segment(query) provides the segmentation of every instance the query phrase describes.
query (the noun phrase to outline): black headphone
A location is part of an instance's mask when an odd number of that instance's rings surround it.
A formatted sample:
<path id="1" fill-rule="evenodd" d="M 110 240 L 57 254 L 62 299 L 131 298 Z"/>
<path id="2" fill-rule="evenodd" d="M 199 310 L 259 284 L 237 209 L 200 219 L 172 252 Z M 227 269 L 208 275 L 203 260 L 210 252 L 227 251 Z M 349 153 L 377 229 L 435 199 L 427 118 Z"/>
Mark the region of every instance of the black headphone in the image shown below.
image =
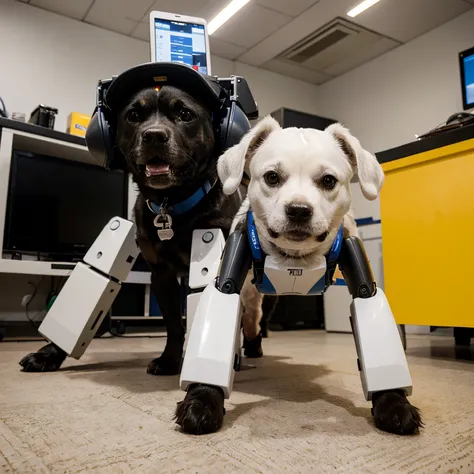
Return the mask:
<path id="1" fill-rule="evenodd" d="M 242 77 L 234 76 L 227 78 L 220 78 L 203 75 L 188 66 L 176 63 L 146 63 L 132 68 L 113 78 L 98 82 L 96 108 L 86 132 L 86 142 L 91 155 L 104 167 L 109 169 L 120 168 L 124 166 L 123 158 L 115 145 L 115 129 L 118 114 L 125 101 L 135 93 L 147 87 L 158 87 L 169 85 L 182 89 L 203 102 L 212 111 L 214 132 L 216 139 L 216 152 L 218 156 L 230 147 L 238 143 L 251 126 L 249 120 L 258 119 L 258 108 L 246 81 Z"/>

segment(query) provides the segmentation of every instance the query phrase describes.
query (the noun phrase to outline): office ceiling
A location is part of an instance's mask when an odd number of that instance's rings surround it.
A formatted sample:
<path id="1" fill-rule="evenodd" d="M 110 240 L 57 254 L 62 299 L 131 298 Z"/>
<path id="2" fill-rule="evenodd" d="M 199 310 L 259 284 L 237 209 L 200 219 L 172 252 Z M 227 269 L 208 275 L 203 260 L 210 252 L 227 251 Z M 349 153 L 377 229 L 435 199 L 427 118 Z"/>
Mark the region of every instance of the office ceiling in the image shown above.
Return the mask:
<path id="1" fill-rule="evenodd" d="M 316 84 L 322 84 L 442 24 L 474 7 L 474 0 L 383 0 L 354 19 L 347 17 L 346 12 L 358 4 L 361 0 L 252 0 L 213 35 L 210 40 L 212 54 L 258 67 Z M 149 41 L 149 14 L 153 9 L 212 19 L 230 0 L 16 0 L 145 41 Z"/>

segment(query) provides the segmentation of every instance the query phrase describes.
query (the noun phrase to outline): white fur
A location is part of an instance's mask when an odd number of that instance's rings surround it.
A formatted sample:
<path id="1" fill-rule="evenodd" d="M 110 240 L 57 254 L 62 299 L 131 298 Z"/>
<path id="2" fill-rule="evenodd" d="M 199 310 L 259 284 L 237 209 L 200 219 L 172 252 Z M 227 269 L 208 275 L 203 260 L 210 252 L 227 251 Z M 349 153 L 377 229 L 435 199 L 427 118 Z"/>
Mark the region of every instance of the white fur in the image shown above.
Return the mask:
<path id="1" fill-rule="evenodd" d="M 273 118 L 267 117 L 254 127 L 241 142 L 222 155 L 218 164 L 218 172 L 226 193 L 234 192 L 242 179 L 244 168 L 248 168 L 251 177 L 248 192 L 249 201 L 244 203 L 239 216 L 243 215 L 248 206 L 252 207 L 257 228 L 265 250 L 271 250 L 274 244 L 288 254 L 298 257 L 316 252 L 320 255 L 326 252 L 351 206 L 350 182 L 354 174 L 358 174 L 360 186 L 365 197 L 375 200 L 383 183 L 384 177 L 382 169 L 373 155 L 363 149 L 359 141 L 341 124 L 333 124 L 324 131 L 294 128 L 282 129 Z M 284 207 L 294 202 L 307 204 L 313 206 L 313 216 L 309 227 L 313 237 L 301 242 L 289 240 L 283 235 L 273 239 L 268 230 L 283 234 L 289 224 Z M 267 171 L 278 171 L 286 181 L 279 186 L 272 188 L 267 185 L 263 177 Z M 333 190 L 325 190 L 317 183 L 326 173 L 334 176 L 338 182 Z M 317 241 L 316 236 L 329 231 L 329 237 L 322 243 Z M 346 220 L 349 224 L 351 218 L 348 214 Z M 355 233 L 353 224 L 350 232 Z M 342 140 L 346 146 L 341 148 Z"/>
<path id="2" fill-rule="evenodd" d="M 253 147 L 260 138 L 264 139 L 274 130 L 280 128 L 279 124 L 270 116 L 268 116 L 257 124 L 251 131 L 246 134 L 239 144 L 232 147 L 224 153 L 218 162 L 218 174 L 223 185 L 223 189 L 224 193 L 229 195 L 234 193 L 241 183 L 245 167 L 251 157 Z"/>
<path id="3" fill-rule="evenodd" d="M 344 127 L 341 124 L 337 123 L 329 126 L 325 131 L 333 135 L 339 136 L 345 140 L 356 154 L 357 167 L 354 171 L 358 175 L 360 187 L 364 196 L 369 200 L 373 200 L 377 198 L 384 181 L 384 174 L 380 165 L 374 155 L 363 149 L 358 139 L 353 136 L 348 129 Z"/>

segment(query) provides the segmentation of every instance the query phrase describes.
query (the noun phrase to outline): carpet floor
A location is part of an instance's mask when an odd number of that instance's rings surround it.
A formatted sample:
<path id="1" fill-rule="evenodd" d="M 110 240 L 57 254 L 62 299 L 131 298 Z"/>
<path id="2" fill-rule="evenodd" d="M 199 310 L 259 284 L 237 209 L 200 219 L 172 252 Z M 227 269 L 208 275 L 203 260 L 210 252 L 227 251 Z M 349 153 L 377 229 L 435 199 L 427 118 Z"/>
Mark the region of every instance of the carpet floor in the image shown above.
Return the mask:
<path id="1" fill-rule="evenodd" d="M 215 434 L 201 437 L 185 436 L 174 426 L 173 413 L 177 403 L 184 395 L 178 388 L 178 377 L 155 377 L 146 374 L 146 366 L 164 347 L 164 338 L 104 338 L 94 341 L 80 361 L 68 359 L 59 372 L 34 374 L 20 372 L 18 362 L 23 355 L 39 348 L 42 343 L 0 343 L 0 473 L 72 473 L 87 472 L 110 473 L 327 473 L 458 473 L 474 473 L 474 352 L 455 352 L 453 338 L 418 336 L 409 337 L 407 350 L 414 386 L 411 402 L 422 410 L 425 428 L 419 436 L 400 437 L 379 432 L 372 424 L 369 404 L 363 399 L 352 336 L 314 331 L 271 333 L 264 343 L 265 358 L 255 361 L 244 360 L 247 365 L 237 375 L 231 400 L 226 402 L 227 412 L 222 430 Z"/>

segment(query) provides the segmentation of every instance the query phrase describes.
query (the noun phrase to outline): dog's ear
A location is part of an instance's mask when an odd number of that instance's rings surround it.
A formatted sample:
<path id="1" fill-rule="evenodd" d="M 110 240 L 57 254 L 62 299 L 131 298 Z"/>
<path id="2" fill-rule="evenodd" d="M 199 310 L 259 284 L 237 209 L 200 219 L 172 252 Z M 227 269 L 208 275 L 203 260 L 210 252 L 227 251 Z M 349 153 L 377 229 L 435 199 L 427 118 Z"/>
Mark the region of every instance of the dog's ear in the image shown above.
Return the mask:
<path id="1" fill-rule="evenodd" d="M 270 116 L 268 116 L 261 121 L 244 136 L 240 143 L 230 148 L 219 158 L 217 168 L 219 177 L 223 185 L 223 189 L 224 193 L 229 195 L 234 193 L 240 184 L 243 177 L 244 169 L 258 149 L 273 131 L 281 128 L 277 121 Z"/>
<path id="2" fill-rule="evenodd" d="M 374 155 L 363 149 L 358 139 L 353 136 L 350 131 L 340 124 L 336 123 L 329 126 L 326 129 L 336 140 L 341 148 L 347 156 L 354 170 L 358 176 L 360 187 L 364 196 L 369 200 L 376 199 L 383 184 L 384 180 L 384 174 L 382 168 Z"/>

